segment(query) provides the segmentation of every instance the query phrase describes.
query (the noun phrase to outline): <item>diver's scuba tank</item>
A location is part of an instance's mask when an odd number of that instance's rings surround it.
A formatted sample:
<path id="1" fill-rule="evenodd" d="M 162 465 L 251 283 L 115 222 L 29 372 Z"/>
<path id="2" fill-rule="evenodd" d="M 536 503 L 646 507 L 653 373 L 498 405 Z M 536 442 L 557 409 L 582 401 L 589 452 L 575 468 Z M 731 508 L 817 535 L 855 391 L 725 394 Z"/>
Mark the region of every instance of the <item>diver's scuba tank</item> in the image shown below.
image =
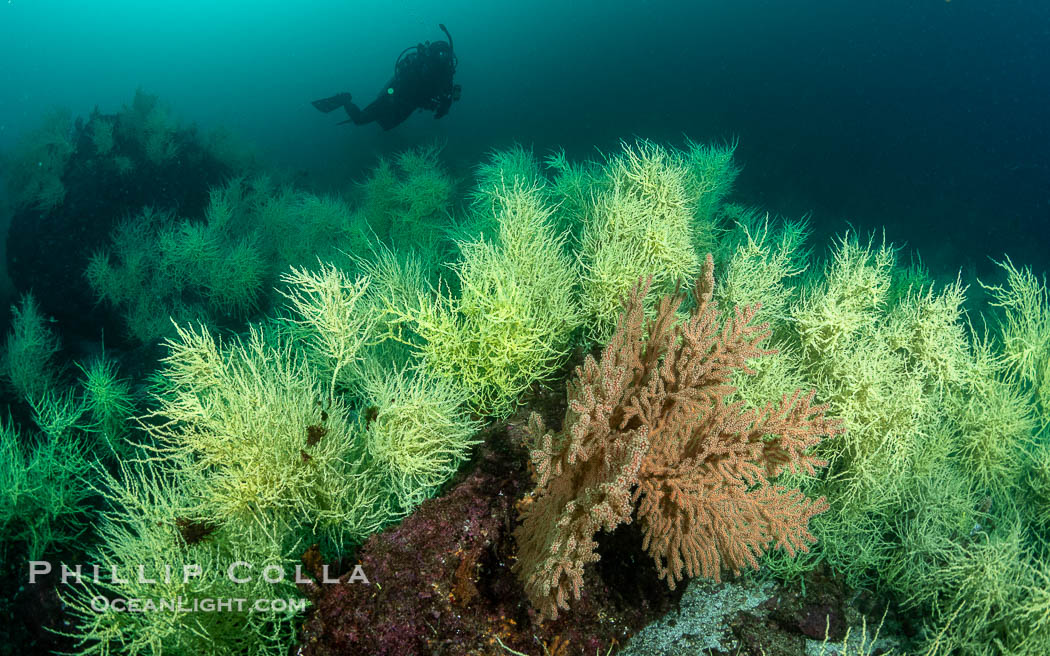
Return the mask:
<path id="1" fill-rule="evenodd" d="M 454 52 L 452 37 L 444 24 L 439 24 L 439 28 L 444 32 L 448 39 L 446 47 L 446 42 L 440 41 L 421 43 L 414 46 L 406 47 L 399 55 L 395 63 L 395 72 L 402 63 L 403 58 L 412 50 L 416 50 L 418 55 L 425 57 L 431 52 L 436 52 L 439 57 L 443 59 L 447 58 L 451 63 L 451 68 L 454 71 L 458 62 Z"/>

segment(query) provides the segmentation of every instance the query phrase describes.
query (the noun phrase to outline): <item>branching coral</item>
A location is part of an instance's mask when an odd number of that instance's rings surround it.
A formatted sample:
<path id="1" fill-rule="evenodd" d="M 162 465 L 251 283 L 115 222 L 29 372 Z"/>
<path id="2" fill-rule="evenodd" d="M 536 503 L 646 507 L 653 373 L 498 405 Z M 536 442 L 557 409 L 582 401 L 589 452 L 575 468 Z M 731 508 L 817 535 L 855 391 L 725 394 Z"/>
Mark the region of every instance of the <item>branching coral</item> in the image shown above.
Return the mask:
<path id="1" fill-rule="evenodd" d="M 454 198 L 456 183 L 439 162 L 441 146 L 436 144 L 407 150 L 397 155 L 392 162 L 382 158 L 369 178 L 359 185 L 361 194 L 360 215 L 362 220 L 368 224 L 375 235 L 391 244 L 414 243 L 423 248 L 448 247 L 441 239 Z"/>
<path id="2" fill-rule="evenodd" d="M 15 209 L 31 208 L 45 214 L 63 203 L 66 195 L 63 177 L 66 167 L 76 148 L 72 140 L 73 124 L 71 114 L 66 110 L 56 110 L 47 115 L 39 128 L 26 136 L 16 148 L 8 177 L 8 186 Z"/>
<path id="3" fill-rule="evenodd" d="M 282 554 L 281 525 L 270 516 L 264 524 L 224 526 L 195 514 L 200 509 L 192 491 L 146 464 L 121 463 L 118 478 L 102 470 L 98 490 L 106 502 L 98 527 L 102 541 L 93 556 L 106 574 L 93 578 L 89 568 L 84 568 L 82 577 L 73 577 L 59 591 L 69 613 L 79 654 L 164 654 L 176 656 L 203 654 L 249 654 L 260 656 L 284 653 L 294 632 L 295 605 L 257 605 L 257 600 L 295 600 L 294 561 Z M 115 604 L 101 604 L 102 599 L 126 601 L 132 611 Z M 228 603 L 210 611 L 196 604 Z M 283 573 L 279 581 L 271 582 L 277 572 Z M 251 531 L 255 540 L 244 538 Z M 240 578 L 236 583 L 230 573 Z"/>
<path id="4" fill-rule="evenodd" d="M 331 265 L 322 265 L 318 272 L 293 268 L 281 278 L 290 286 L 283 292 L 296 316 L 292 321 L 297 328 L 292 331 L 305 342 L 307 352 L 315 370 L 331 374 L 329 393 L 334 394 L 337 383 L 345 384 L 352 367 L 360 361 L 359 353 L 368 342 L 374 325 L 374 317 L 359 307 L 369 285 L 369 280 L 362 276 L 353 281 L 342 271 Z"/>
<path id="5" fill-rule="evenodd" d="M 78 365 L 82 372 L 81 384 L 85 392 L 85 408 L 92 418 L 93 426 L 109 452 L 115 455 L 125 455 L 126 440 L 129 436 L 135 409 L 131 386 L 128 380 L 120 378 L 116 361 L 107 358 L 103 356 L 92 360 L 87 366 Z"/>
<path id="6" fill-rule="evenodd" d="M 84 275 L 98 297 L 125 309 L 129 330 L 138 340 L 147 341 L 171 333 L 169 315 L 180 321 L 211 319 L 217 321 L 234 316 L 242 318 L 256 306 L 268 268 L 252 239 L 231 233 L 228 229 L 231 209 L 221 195 L 214 193 L 204 221 L 179 220 L 171 214 L 147 207 L 138 215 L 119 224 L 112 234 L 112 248 L 96 252 L 89 261 Z"/>
<path id="7" fill-rule="evenodd" d="M 381 495 L 375 477 L 366 476 L 350 413 L 339 398 L 331 396 L 324 383 L 314 377 L 301 353 L 279 338 L 268 338 L 264 331 L 253 329 L 247 341 L 236 340 L 224 347 L 205 330 L 178 329 L 179 339 L 168 342 L 172 352 L 165 360 L 164 387 L 158 388 L 156 421 L 150 430 L 160 444 L 158 464 L 175 467 L 184 480 L 198 481 L 201 505 L 196 512 L 215 521 L 251 525 L 259 513 L 302 527 L 307 527 L 331 545 L 360 540 L 392 518 L 376 499 Z"/>
<path id="8" fill-rule="evenodd" d="M 400 509 L 407 513 L 431 496 L 453 475 L 470 454 L 479 425 L 470 419 L 463 403 L 463 391 L 450 381 L 435 379 L 424 371 L 390 370 L 378 367 L 364 373 L 363 394 L 369 405 L 369 420 L 364 440 L 368 454 L 373 460 L 376 473 L 383 478 L 385 488 L 391 491 Z"/>
<path id="9" fill-rule="evenodd" d="M 807 219 L 771 222 L 769 214 L 733 207 L 737 225 L 723 240 L 726 263 L 725 272 L 718 282 L 714 297 L 725 306 L 744 305 L 748 299 L 762 298 L 762 305 L 755 317 L 757 321 L 771 321 L 771 327 L 775 327 L 774 320 L 785 316 L 798 293 L 797 282 L 808 266 L 809 250 L 803 246 L 809 235 Z"/>
<path id="10" fill-rule="evenodd" d="M 547 203 L 542 189 L 515 182 L 493 190 L 491 211 L 498 229 L 494 239 L 478 238 L 460 244 L 463 259 L 454 265 L 461 291 L 458 297 L 441 290 L 436 296 L 420 295 L 418 304 L 410 308 L 391 308 L 393 312 L 403 314 L 407 324 L 423 342 L 418 348 L 425 367 L 439 378 L 450 380 L 466 389 L 468 402 L 480 415 L 508 415 L 520 395 L 531 383 L 552 373 L 566 349 L 569 337 L 580 321 L 574 290 L 575 270 L 568 256 L 563 251 L 563 238 L 554 231 L 550 218 L 552 209 Z"/>
<path id="11" fill-rule="evenodd" d="M 23 542 L 26 546 L 28 560 L 37 560 L 57 546 L 68 547 L 87 528 L 81 516 L 89 491 L 82 474 L 88 466 L 86 451 L 74 435 L 44 435 L 36 439 L 33 445 L 27 447 L 11 420 L 0 421 L 0 536 L 4 541 Z"/>
<path id="12" fill-rule="evenodd" d="M 171 334 L 170 316 L 180 323 L 199 322 L 228 325 L 266 307 L 274 297 L 265 295 L 280 271 L 314 264 L 318 258 L 335 259 L 341 251 L 360 252 L 364 237 L 347 205 L 333 196 L 320 197 L 286 188 L 275 188 L 266 177 L 252 179 L 234 178 L 225 185 L 211 189 L 210 200 L 201 220 L 180 219 L 168 212 L 145 208 L 135 217 L 121 222 L 111 235 L 111 247 L 94 253 L 84 274 L 98 298 L 123 308 L 131 334 L 143 341 Z"/>
<path id="13" fill-rule="evenodd" d="M 44 316 L 36 299 L 30 292 L 22 297 L 21 305 L 12 307 L 12 331 L 8 334 L 2 353 L 2 371 L 20 397 L 28 402 L 35 402 L 55 386 L 57 377 L 53 360 L 60 347 L 58 338 L 48 324 L 48 319 Z"/>
<path id="14" fill-rule="evenodd" d="M 205 328 L 177 328 L 152 390 L 155 409 L 140 421 L 149 434 L 140 456 L 119 461 L 119 479 L 101 471 L 98 490 L 110 506 L 101 527 L 99 561 L 125 569 L 145 565 L 148 574 L 191 563 L 222 573 L 236 563 L 255 568 L 251 584 L 239 587 L 220 576 L 190 581 L 166 580 L 152 587 L 137 582 L 125 587 L 88 584 L 67 598 L 83 640 L 80 653 L 276 653 L 286 649 L 296 611 L 209 613 L 123 613 L 91 606 L 96 595 L 197 600 L 230 597 L 262 600 L 297 596 L 287 579 L 272 585 L 258 578 L 260 568 L 281 565 L 287 573 L 305 546 L 314 543 L 330 558 L 407 513 L 441 486 L 469 454 L 477 426 L 464 407 L 462 389 L 409 369 L 392 372 L 376 367 L 360 373 L 358 352 L 368 340 L 375 308 L 358 305 L 369 285 L 366 277 L 353 279 L 329 264 L 315 272 L 293 269 L 287 277 L 288 318 L 253 327 L 247 336 L 220 341 Z M 347 393 L 343 371 L 355 370 L 353 396 Z M 358 402 L 370 405 L 355 412 Z"/>
<path id="15" fill-rule="evenodd" d="M 125 105 L 119 116 L 116 127 L 118 137 L 137 144 L 149 161 L 156 166 L 174 158 L 178 154 L 179 146 L 176 137 L 179 127 L 176 121 L 170 117 L 170 112 L 160 101 L 158 96 L 150 94 L 138 89 L 130 106 Z"/>
<path id="16" fill-rule="evenodd" d="M 611 159 L 606 168 L 606 177 L 597 193 L 581 233 L 579 255 L 582 293 L 581 298 L 589 335 L 597 340 L 606 341 L 615 325 L 621 300 L 640 277 L 649 278 L 657 291 L 668 291 L 679 278 L 691 279 L 699 269 L 699 262 L 693 247 L 693 198 L 689 194 L 690 181 L 688 169 L 671 153 L 658 145 L 642 141 L 635 148 L 625 144 L 622 154 Z"/>
<path id="17" fill-rule="evenodd" d="M 998 264 L 1007 273 L 1006 285 L 981 284 L 992 295 L 991 306 L 1000 308 L 999 327 L 999 337 L 1002 343 L 1002 359 L 1011 378 L 1032 390 L 1043 414 L 1042 423 L 1048 423 L 1050 404 L 1050 293 L 1047 289 L 1045 278 L 1041 279 L 1034 274 L 1030 268 L 1017 268 L 1008 257 Z"/>
<path id="18" fill-rule="evenodd" d="M 735 370 L 748 370 L 747 360 L 769 354 L 758 346 L 768 335 L 767 325 L 750 325 L 758 306 L 739 308 L 723 322 L 712 299 L 713 263 L 709 255 L 695 287 L 696 308 L 683 324 L 675 319 L 685 295 L 664 296 L 653 319 L 645 319 L 644 304 L 649 284 L 635 287 L 599 362 L 589 357 L 569 387 L 569 406 L 561 434 L 547 433 L 535 414 L 530 424 L 535 447 L 531 454 L 538 487 L 523 503 L 522 523 L 517 531 L 519 559 L 515 566 L 531 601 L 544 616 L 554 618 L 572 594 L 578 598 L 585 564 L 598 560 L 594 533 L 631 521 L 632 510 L 643 526 L 644 547 L 654 559 L 660 574 L 672 588 L 683 575 L 719 577 L 722 570 L 757 566 L 757 556 L 773 545 L 791 553 L 808 548 L 808 520 L 826 508 L 823 500 L 814 500 L 773 481 L 784 470 L 812 472 L 823 463 L 808 452 L 822 438 L 840 432 L 839 422 L 824 417 L 824 406 L 811 406 L 813 393 L 796 392 L 758 410 L 727 400 L 734 390 L 728 381 Z"/>

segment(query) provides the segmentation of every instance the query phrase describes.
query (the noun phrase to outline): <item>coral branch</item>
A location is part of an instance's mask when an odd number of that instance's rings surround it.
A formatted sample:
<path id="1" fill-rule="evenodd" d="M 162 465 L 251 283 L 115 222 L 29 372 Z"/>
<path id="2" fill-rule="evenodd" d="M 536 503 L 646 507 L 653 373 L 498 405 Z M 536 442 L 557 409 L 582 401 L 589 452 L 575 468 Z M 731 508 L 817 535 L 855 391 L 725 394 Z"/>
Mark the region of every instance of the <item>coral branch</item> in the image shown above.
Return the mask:
<path id="1" fill-rule="evenodd" d="M 520 549 L 516 569 L 530 599 L 544 617 L 556 619 L 559 608 L 567 609 L 570 595 L 578 599 L 585 565 L 598 560 L 594 535 L 631 521 L 633 513 L 641 523 L 645 548 L 672 589 L 684 575 L 718 578 L 722 571 L 758 567 L 758 556 L 772 545 L 793 553 L 806 550 L 813 539 L 807 528 L 810 518 L 826 509 L 826 503 L 770 481 L 786 469 L 811 473 L 825 464 L 808 453 L 822 438 L 842 432 L 838 421 L 824 418 L 825 406 L 812 406 L 813 393 L 796 392 L 757 411 L 730 399 L 735 391 L 729 380 L 736 370 L 749 373 L 748 360 L 773 353 L 758 346 L 770 334 L 766 324 L 750 325 L 759 305 L 738 308 L 723 322 L 712 299 L 713 263 L 709 254 L 693 291 L 697 306 L 684 322 L 676 317 L 686 297 L 678 292 L 661 300 L 655 316 L 646 320 L 642 305 L 650 284 L 641 282 L 627 298 L 615 332 L 598 361 L 588 358 L 569 385 L 569 405 L 561 433 L 549 433 L 535 415 L 530 425 L 534 448 L 531 455 L 538 486 L 522 504 L 522 522 L 516 533 Z"/>

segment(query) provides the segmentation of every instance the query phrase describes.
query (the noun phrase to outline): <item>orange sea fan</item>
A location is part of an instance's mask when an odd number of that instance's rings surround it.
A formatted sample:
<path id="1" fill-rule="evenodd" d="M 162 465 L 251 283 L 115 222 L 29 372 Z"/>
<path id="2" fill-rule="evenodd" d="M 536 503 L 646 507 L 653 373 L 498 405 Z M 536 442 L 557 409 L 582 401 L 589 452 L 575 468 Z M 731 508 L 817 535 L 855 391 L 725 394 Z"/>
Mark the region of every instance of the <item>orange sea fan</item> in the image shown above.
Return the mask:
<path id="1" fill-rule="evenodd" d="M 649 284 L 639 284 L 628 298 L 614 334 L 598 362 L 589 356 L 569 385 L 569 405 L 561 433 L 546 432 L 538 416 L 531 417 L 530 430 L 534 447 L 530 453 L 538 485 L 522 508 L 522 522 L 515 533 L 520 549 L 515 567 L 529 597 L 545 618 L 557 618 L 558 608 L 568 609 L 569 596 L 579 598 L 585 564 L 598 560 L 594 535 L 637 517 L 643 527 L 644 545 L 671 588 L 685 575 L 718 578 L 724 568 L 733 571 L 758 565 L 758 556 L 772 544 L 794 554 L 814 540 L 808 530 L 809 519 L 827 508 L 826 503 L 772 482 L 785 469 L 813 472 L 824 463 L 810 454 L 812 445 L 843 430 L 839 421 L 824 418 L 825 406 L 812 406 L 813 393 L 796 392 L 757 410 L 728 399 L 736 389 L 728 383 L 735 370 L 751 373 L 747 361 L 772 353 L 758 346 L 769 334 L 768 325 L 750 325 L 759 305 L 739 308 L 723 322 L 712 299 L 713 261 L 709 254 L 694 290 L 697 305 L 685 322 L 676 318 L 685 294 L 663 297 L 654 317 L 647 320 L 642 306 Z"/>

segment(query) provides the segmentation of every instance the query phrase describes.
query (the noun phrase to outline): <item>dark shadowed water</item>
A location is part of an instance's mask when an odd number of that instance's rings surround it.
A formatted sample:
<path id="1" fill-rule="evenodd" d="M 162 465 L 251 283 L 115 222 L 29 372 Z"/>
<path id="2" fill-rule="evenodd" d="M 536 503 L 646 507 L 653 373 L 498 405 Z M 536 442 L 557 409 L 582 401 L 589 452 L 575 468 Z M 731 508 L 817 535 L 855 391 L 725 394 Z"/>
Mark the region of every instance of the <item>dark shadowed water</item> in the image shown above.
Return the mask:
<path id="1" fill-rule="evenodd" d="M 790 216 L 812 213 L 817 230 L 886 227 L 889 239 L 916 247 L 937 269 L 975 266 L 987 271 L 987 257 L 1009 252 L 1016 261 L 1044 268 L 1050 213 L 1050 108 L 1050 4 L 1033 0 L 894 0 L 875 2 L 740 0 L 732 2 L 608 1 L 501 3 L 462 2 L 205 2 L 151 3 L 6 0 L 0 8 L 0 152 L 56 105 L 85 116 L 94 106 L 115 112 L 138 87 L 157 94 L 188 122 L 228 125 L 277 162 L 304 170 L 323 184 L 339 184 L 359 175 L 376 157 L 435 137 L 447 141 L 446 157 L 472 164 L 487 150 L 520 141 L 542 151 L 558 145 L 583 158 L 636 136 L 671 142 L 739 137 L 738 161 L 746 167 L 737 184 L 738 199 Z M 420 41 L 441 38 L 437 23 L 445 22 L 455 39 L 463 98 L 441 122 L 419 112 L 396 131 L 340 126 L 311 108 L 308 100 L 345 89 L 364 101 L 373 97 L 390 74 L 397 52 Z"/>

